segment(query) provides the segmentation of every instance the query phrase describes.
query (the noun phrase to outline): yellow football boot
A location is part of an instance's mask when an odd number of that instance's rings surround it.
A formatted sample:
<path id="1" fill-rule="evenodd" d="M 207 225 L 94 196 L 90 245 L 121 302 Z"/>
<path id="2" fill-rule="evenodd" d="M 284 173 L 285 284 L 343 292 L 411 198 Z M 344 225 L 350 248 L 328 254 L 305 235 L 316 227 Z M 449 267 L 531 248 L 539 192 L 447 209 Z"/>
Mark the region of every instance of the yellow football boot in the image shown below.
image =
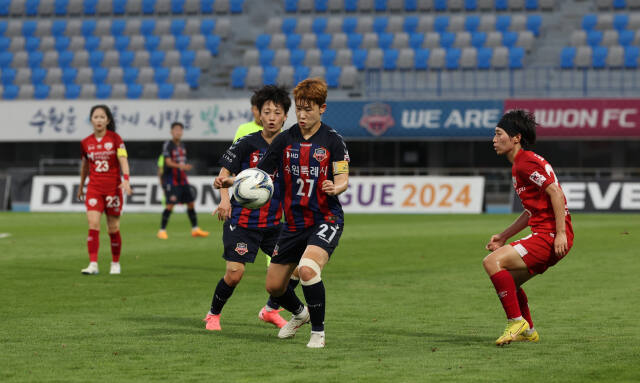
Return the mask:
<path id="1" fill-rule="evenodd" d="M 164 240 L 168 239 L 168 235 L 166 231 L 164 230 L 159 230 L 157 234 L 157 238 L 160 239 Z"/>
<path id="2" fill-rule="evenodd" d="M 207 237 L 209 236 L 209 232 L 201 230 L 200 228 L 195 228 L 197 229 L 192 229 L 191 235 L 193 236 L 191 237 Z"/>
<path id="3" fill-rule="evenodd" d="M 513 340 L 516 342 L 539 342 L 540 337 L 539 336 L 538 332 L 534 329 L 532 333 L 528 335 L 526 334 L 530 331 L 524 331 L 520 334 Z"/>
<path id="4" fill-rule="evenodd" d="M 502 346 L 510 343 L 516 339 L 518 335 L 529 329 L 528 322 L 524 319 L 519 320 L 509 320 L 503 334 L 495 342 L 497 346 Z"/>

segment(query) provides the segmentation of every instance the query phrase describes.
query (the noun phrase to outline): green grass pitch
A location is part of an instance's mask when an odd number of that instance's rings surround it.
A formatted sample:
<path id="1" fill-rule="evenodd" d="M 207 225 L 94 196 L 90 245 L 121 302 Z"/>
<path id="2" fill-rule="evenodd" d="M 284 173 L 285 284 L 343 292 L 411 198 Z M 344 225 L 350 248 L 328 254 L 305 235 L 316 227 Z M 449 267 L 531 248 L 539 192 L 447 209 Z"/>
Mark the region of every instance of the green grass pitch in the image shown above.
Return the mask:
<path id="1" fill-rule="evenodd" d="M 576 234 L 575 245 L 569 255 L 555 267 L 525 284 L 535 324 L 542 338 L 539 344 L 514 344 L 498 349 L 493 343 L 505 326 L 505 317 L 492 286 L 481 265 L 489 237 L 513 221 L 514 215 L 347 215 L 343 238 L 322 276 L 327 288 L 326 349 L 306 349 L 310 328 L 306 325 L 294 339 L 279 340 L 276 329 L 259 321 L 256 315 L 266 300 L 264 255 L 248 267 L 244 278 L 222 312 L 222 332 L 207 332 L 202 321 L 209 307 L 212 293 L 225 268 L 221 255 L 221 224 L 210 215 L 200 214 L 200 227 L 212 232 L 209 238 L 190 238 L 186 214 L 174 213 L 168 228 L 169 241 L 155 239 L 160 214 L 125 214 L 122 219 L 123 252 L 121 276 L 109 276 L 110 251 L 103 219 L 99 262 L 102 273 L 96 276 L 82 276 L 79 270 L 87 265 L 86 244 L 87 225 L 83 214 L 0 213 L 0 238 L 0 382 L 168 381 L 173 382 L 511 382 L 625 382 L 640 381 L 640 328 L 638 324 L 640 295 L 640 215 L 575 214 L 573 220 Z"/>

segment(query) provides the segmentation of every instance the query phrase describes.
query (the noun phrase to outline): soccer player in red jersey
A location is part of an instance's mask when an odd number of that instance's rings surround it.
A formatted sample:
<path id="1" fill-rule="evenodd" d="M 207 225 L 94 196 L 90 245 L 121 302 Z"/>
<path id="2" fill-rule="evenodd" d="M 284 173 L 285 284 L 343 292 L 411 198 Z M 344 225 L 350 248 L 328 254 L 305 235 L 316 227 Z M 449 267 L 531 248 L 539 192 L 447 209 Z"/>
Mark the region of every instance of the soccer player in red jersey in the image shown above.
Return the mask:
<path id="1" fill-rule="evenodd" d="M 115 131 L 116 127 L 110 109 L 105 105 L 96 105 L 91 108 L 90 119 L 94 132 L 81 141 L 82 160 L 80 185 L 77 195 L 78 200 L 85 200 L 89 230 L 87 242 L 90 262 L 88 267 L 80 271 L 84 274 L 98 274 L 98 259 L 100 220 L 102 213 L 106 213 L 108 230 L 111 242 L 112 259 L 110 274 L 120 274 L 121 270 L 119 261 L 121 250 L 121 238 L 119 230 L 119 223 L 123 205 L 123 188 L 130 196 L 132 192 L 129 182 L 129 168 L 126 149 L 123 140 Z M 83 188 L 88 174 L 89 182 L 85 196 Z"/>
<path id="2" fill-rule="evenodd" d="M 503 115 L 495 130 L 493 145 L 498 155 L 505 155 L 512 164 L 512 178 L 515 190 L 521 200 L 524 211 L 515 221 L 502 232 L 491 237 L 486 249 L 492 251 L 483 261 L 483 265 L 493 284 L 509 321 L 504 332 L 496 341 L 496 345 L 502 346 L 513 341 L 539 342 L 539 336 L 533 325 L 526 295 L 521 285 L 536 275 L 541 274 L 564 257 L 572 247 L 574 237 L 570 215 L 566 203 L 566 199 L 551 165 L 542 157 L 528 149 L 536 142 L 536 123 L 533 115 L 521 110 L 514 110 Z M 508 239 L 528 226 L 531 227 L 532 234 L 506 245 Z"/>

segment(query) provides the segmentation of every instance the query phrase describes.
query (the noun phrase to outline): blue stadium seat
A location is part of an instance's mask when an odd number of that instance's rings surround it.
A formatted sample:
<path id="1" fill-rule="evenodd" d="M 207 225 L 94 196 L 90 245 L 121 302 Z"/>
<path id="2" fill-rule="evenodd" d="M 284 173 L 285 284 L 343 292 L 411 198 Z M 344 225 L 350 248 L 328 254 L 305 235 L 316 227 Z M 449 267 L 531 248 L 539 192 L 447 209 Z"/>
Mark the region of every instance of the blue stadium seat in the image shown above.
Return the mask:
<path id="1" fill-rule="evenodd" d="M 149 62 L 151 67 L 158 67 L 163 66 L 166 54 L 164 51 L 155 50 L 150 52 Z"/>
<path id="2" fill-rule="evenodd" d="M 175 15 L 182 14 L 184 13 L 184 6 L 185 0 L 171 0 L 171 13 Z"/>
<path id="3" fill-rule="evenodd" d="M 352 33 L 347 35 L 347 47 L 353 50 L 357 49 L 359 48 L 361 44 L 363 39 L 363 35 L 358 33 Z"/>
<path id="4" fill-rule="evenodd" d="M 376 17 L 373 22 L 373 31 L 377 33 L 381 33 L 385 32 L 388 25 L 389 20 L 388 17 L 379 16 L 381 17 Z"/>
<path id="5" fill-rule="evenodd" d="M 518 32 L 508 31 L 503 33 L 502 40 L 502 45 L 506 46 L 507 47 L 511 47 L 515 46 L 518 38 Z"/>
<path id="6" fill-rule="evenodd" d="M 66 84 L 65 87 L 65 98 L 68 99 L 77 99 L 79 96 L 81 92 L 81 86 L 76 84 Z"/>
<path id="7" fill-rule="evenodd" d="M 111 97 L 112 90 L 112 86 L 109 84 L 96 84 L 96 86 L 95 97 L 99 99 L 106 99 Z"/>
<path id="8" fill-rule="evenodd" d="M 124 34 L 124 31 L 126 27 L 126 20 L 122 19 L 113 19 L 111 23 L 110 31 L 113 36 L 120 36 Z"/>
<path id="9" fill-rule="evenodd" d="M 3 36 L 7 29 L 8 25 L 7 21 L 0 21 L 0 36 Z"/>
<path id="10" fill-rule="evenodd" d="M 297 25 L 297 18 L 289 17 L 291 18 L 284 18 L 282 24 L 281 29 L 283 33 L 288 34 L 294 33 Z"/>
<path id="11" fill-rule="evenodd" d="M 508 0 L 495 0 L 495 10 L 502 11 L 506 11 L 508 7 Z"/>
<path id="12" fill-rule="evenodd" d="M 185 28 L 186 24 L 186 20 L 184 19 L 175 19 L 171 21 L 170 30 L 171 34 L 175 35 L 173 36 L 178 36 L 182 34 Z"/>
<path id="13" fill-rule="evenodd" d="M 152 35 L 153 34 L 155 29 L 156 23 L 155 19 L 144 19 L 141 24 L 140 29 L 140 34 L 144 36 Z"/>
<path id="14" fill-rule="evenodd" d="M 160 36 L 154 35 L 149 35 L 145 36 L 144 46 L 146 50 L 151 51 L 152 51 L 156 50 L 160 42 Z"/>
<path id="15" fill-rule="evenodd" d="M 448 7 L 447 2 L 447 0 L 434 0 L 433 5 L 433 6 L 436 11 L 446 11 Z"/>
<path id="16" fill-rule="evenodd" d="M 475 11 L 477 8 L 477 0 L 465 0 L 464 7 L 465 10 L 468 11 Z"/>
<path id="17" fill-rule="evenodd" d="M 608 54 L 608 50 L 607 47 L 602 46 L 598 46 L 593 48 L 592 61 L 592 66 L 595 68 L 600 69 L 605 67 L 606 65 L 606 58 Z"/>
<path id="18" fill-rule="evenodd" d="M 89 36 L 85 38 L 85 42 L 84 47 L 87 51 L 94 51 L 98 49 L 100 44 L 101 38 L 97 36 Z"/>
<path id="19" fill-rule="evenodd" d="M 491 66 L 491 60 L 493 53 L 493 49 L 489 47 L 480 47 L 482 48 L 477 48 L 477 67 L 480 69 L 489 69 Z"/>
<path id="20" fill-rule="evenodd" d="M 526 29 L 532 32 L 535 36 L 539 36 L 539 32 L 542 22 L 542 16 L 538 15 L 529 15 L 527 18 L 526 25 Z"/>
<path id="21" fill-rule="evenodd" d="M 201 21 L 200 30 L 201 34 L 206 35 L 212 34 L 215 29 L 216 22 L 212 19 L 205 19 Z"/>
<path id="22" fill-rule="evenodd" d="M 410 34 L 415 32 L 418 26 L 419 22 L 419 18 L 416 16 L 408 16 L 404 18 L 403 29 L 405 32 Z"/>
<path id="23" fill-rule="evenodd" d="M 297 84 L 305 79 L 309 77 L 310 72 L 310 68 L 306 66 L 297 66 L 295 67 L 294 68 L 294 84 Z"/>
<path id="24" fill-rule="evenodd" d="M 9 14 L 9 9 L 11 2 L 11 0 L 0 0 L 0 16 L 8 16 Z"/>
<path id="25" fill-rule="evenodd" d="M 355 12 L 357 9 L 358 0 L 344 0 L 344 10 L 347 12 Z"/>
<path id="26" fill-rule="evenodd" d="M 83 3 L 83 7 L 84 15 L 95 15 L 97 6 L 98 0 L 84 0 Z"/>
<path id="27" fill-rule="evenodd" d="M 0 79 L 3 86 L 12 85 L 14 82 L 16 75 L 17 71 L 13 68 L 3 68 L 0 72 L 1 77 Z"/>
<path id="28" fill-rule="evenodd" d="M 266 66 L 268 67 L 264 67 L 263 74 L 263 84 L 266 85 L 274 85 L 276 84 L 276 80 L 279 72 L 279 68 L 278 67 L 270 66 Z"/>
<path id="29" fill-rule="evenodd" d="M 3 52 L 8 50 L 10 46 L 11 43 L 11 39 L 8 37 L 0 37 L 0 52 Z"/>
<path id="30" fill-rule="evenodd" d="M 263 67 L 271 66 L 272 61 L 275 56 L 275 52 L 269 49 L 265 49 L 260 51 L 259 64 Z"/>
<path id="31" fill-rule="evenodd" d="M 628 46 L 631 45 L 634 39 L 634 31 L 630 30 L 621 30 L 623 31 L 619 31 L 619 37 L 618 41 L 620 45 L 624 46 Z"/>
<path id="32" fill-rule="evenodd" d="M 453 47 L 456 38 L 456 34 L 452 32 L 442 32 L 444 33 L 440 33 L 440 46 L 444 48 L 449 48 Z"/>
<path id="33" fill-rule="evenodd" d="M 33 36 L 36 30 L 37 26 L 37 22 L 35 21 L 24 21 L 22 24 L 22 35 L 25 37 L 29 37 Z"/>
<path id="34" fill-rule="evenodd" d="M 185 68 L 185 81 L 193 88 L 197 88 L 199 84 L 199 80 L 201 75 L 201 69 L 197 67 L 190 66 Z"/>
<path id="35" fill-rule="evenodd" d="M 230 9 L 231 13 L 241 13 L 243 12 L 243 8 L 244 0 L 231 0 L 230 3 Z"/>
<path id="36" fill-rule="evenodd" d="M 1 69 L 8 68 L 10 67 L 13 60 L 13 53 L 11 52 L 6 51 L 4 52 L 0 52 L 0 67 Z"/>
<path id="37" fill-rule="evenodd" d="M 637 68 L 638 66 L 638 57 L 640 54 L 640 47 L 636 46 L 628 46 L 624 48 L 624 67 L 627 68 Z"/>
<path id="38" fill-rule="evenodd" d="M 72 62 L 74 58 L 74 52 L 73 52 L 69 50 L 64 50 L 66 51 L 61 51 L 59 52 L 58 63 L 61 68 L 65 68 L 70 67 Z"/>
<path id="39" fill-rule="evenodd" d="M 142 0 L 142 13 L 145 14 L 151 14 L 155 13 L 155 6 L 156 0 Z"/>
<path id="40" fill-rule="evenodd" d="M 504 32 L 508 31 L 511 23 L 511 16 L 509 15 L 498 15 L 496 19 L 495 29 L 499 31 Z"/>
<path id="41" fill-rule="evenodd" d="M 614 9 L 623 9 L 627 7 L 626 0 L 613 0 L 613 4 L 612 4 Z"/>
<path id="42" fill-rule="evenodd" d="M 587 14 L 583 16 L 582 23 L 582 29 L 587 30 L 585 31 L 593 30 L 595 27 L 597 23 L 597 15 L 595 14 Z"/>
<path id="43" fill-rule="evenodd" d="M 314 8 L 316 12 L 326 12 L 328 9 L 328 0 L 315 0 L 315 8 Z"/>
<path id="44" fill-rule="evenodd" d="M 66 67 L 62 69 L 62 83 L 66 85 L 67 84 L 71 84 L 75 83 L 75 81 L 78 71 L 76 68 Z"/>
<path id="45" fill-rule="evenodd" d="M 27 37 L 25 41 L 25 50 L 29 52 L 35 51 L 39 48 L 41 40 L 39 37 Z"/>
<path id="46" fill-rule="evenodd" d="M 123 67 L 123 82 L 128 84 L 137 82 L 137 80 L 139 73 L 139 68 L 135 67 Z"/>
<path id="47" fill-rule="evenodd" d="M 290 34 L 286 36 L 286 48 L 290 50 L 294 50 L 297 49 L 303 37 L 299 34 L 297 34 L 293 33 L 295 34 Z"/>
<path id="48" fill-rule="evenodd" d="M 353 64 L 358 70 L 362 70 L 365 68 L 365 64 L 367 56 L 367 50 L 363 49 L 355 49 L 352 53 L 352 60 Z"/>
<path id="49" fill-rule="evenodd" d="M 165 83 L 169 76 L 169 68 L 163 67 L 158 67 L 154 68 L 154 81 L 159 84 Z"/>
<path id="50" fill-rule="evenodd" d="M 285 5 L 284 3 L 285 11 L 288 12 L 297 12 L 297 10 L 298 0 L 285 0 Z"/>
<path id="51" fill-rule="evenodd" d="M 330 46 L 332 41 L 332 34 L 326 34 L 325 33 L 317 35 L 316 42 L 318 49 L 329 49 Z"/>
<path id="52" fill-rule="evenodd" d="M 255 44 L 256 49 L 260 50 L 267 49 L 270 43 L 271 39 L 271 35 L 269 34 L 260 34 L 257 38 Z"/>
<path id="53" fill-rule="evenodd" d="M 396 49 L 385 49 L 383 52 L 383 69 L 388 70 L 396 70 L 397 68 L 397 60 L 399 55 L 399 51 Z"/>
<path id="54" fill-rule="evenodd" d="M 348 34 L 353 33 L 356 31 L 358 22 L 356 17 L 345 17 L 343 20 L 342 30 L 343 32 Z"/>
<path id="55" fill-rule="evenodd" d="M 470 15 L 466 17 L 464 27 L 466 31 L 473 32 L 477 31 L 478 28 L 480 23 L 480 17 L 477 15 Z"/>
<path id="56" fill-rule="evenodd" d="M 54 3 L 54 14 L 57 16 L 66 16 L 67 12 L 68 0 L 55 0 Z"/>
<path id="57" fill-rule="evenodd" d="M 100 67 L 104 58 L 104 52 L 99 50 L 94 50 L 96 51 L 90 51 L 89 54 L 89 58 L 88 63 L 89 61 L 89 66 L 93 68 Z"/>
<path id="58" fill-rule="evenodd" d="M 404 10 L 407 12 L 415 12 L 417 9 L 417 0 L 405 0 L 405 5 Z"/>
<path id="59" fill-rule="evenodd" d="M 473 32 L 471 35 L 471 45 L 477 48 L 483 47 L 486 41 L 487 37 L 487 36 L 486 32 Z"/>
<path id="60" fill-rule="evenodd" d="M 37 68 L 41 66 L 41 64 L 43 57 L 43 52 L 39 51 L 33 51 L 35 52 L 30 52 L 28 58 L 28 64 L 30 68 Z"/>
<path id="61" fill-rule="evenodd" d="M 127 83 L 126 86 L 127 86 L 126 97 L 129 99 L 138 99 L 141 97 L 143 90 L 143 86 L 139 84 L 135 83 Z"/>
<path id="62" fill-rule="evenodd" d="M 374 3 L 374 10 L 377 12 L 383 12 L 387 11 L 387 0 L 375 0 Z"/>
<path id="63" fill-rule="evenodd" d="M 337 54 L 335 50 L 331 49 L 329 49 L 321 51 L 321 64 L 326 67 L 333 66 L 333 64 L 336 58 Z"/>
<path id="64" fill-rule="evenodd" d="M 206 14 L 212 14 L 213 12 L 213 8 L 214 0 L 200 0 L 200 9 L 201 13 Z"/>
<path id="65" fill-rule="evenodd" d="M 184 51 L 180 51 L 180 62 L 183 67 L 185 67 L 192 66 L 195 60 L 195 55 L 196 57 L 195 51 L 191 50 L 182 50 Z"/>
<path id="66" fill-rule="evenodd" d="M 25 14 L 28 16 L 36 16 L 37 14 L 38 8 L 40 1 L 41 0 L 26 0 L 25 3 Z"/>
<path id="67" fill-rule="evenodd" d="M 394 34 L 392 33 L 380 33 L 378 37 L 378 46 L 382 49 L 390 49 L 393 43 L 394 39 Z"/>
<path id="68" fill-rule="evenodd" d="M 629 20 L 629 14 L 621 13 L 614 15 L 613 24 L 613 26 L 616 30 L 621 31 L 626 30 Z"/>
<path id="69" fill-rule="evenodd" d="M 99 84 L 105 83 L 105 81 L 108 75 L 108 69 L 103 67 L 94 67 L 92 71 L 92 80 L 96 85 Z"/>
<path id="70" fill-rule="evenodd" d="M 292 67 L 302 66 L 304 62 L 306 55 L 306 51 L 301 49 L 295 49 L 290 52 L 290 63 Z"/>
<path id="71" fill-rule="evenodd" d="M 212 55 L 217 56 L 219 52 L 219 46 L 221 42 L 221 37 L 216 35 L 207 35 L 205 41 L 205 46 L 209 51 Z"/>
<path id="72" fill-rule="evenodd" d="M 417 50 L 421 48 L 424 40 L 424 34 L 422 33 L 413 33 L 409 35 L 409 46 L 415 50 Z"/>
<path id="73" fill-rule="evenodd" d="M 19 93 L 19 87 L 15 85 L 9 85 L 4 87 L 3 98 L 6 99 L 16 99 Z"/>
<path id="74" fill-rule="evenodd" d="M 114 40 L 114 48 L 119 51 L 123 51 L 127 49 L 129 45 L 130 41 L 130 37 L 125 35 L 120 35 L 122 36 L 116 36 Z"/>
<path id="75" fill-rule="evenodd" d="M 52 36 L 56 37 L 64 35 L 66 30 L 67 25 L 67 21 L 65 20 L 54 20 L 52 24 L 51 31 Z"/>
<path id="76" fill-rule="evenodd" d="M 524 66 L 523 65 L 522 61 L 525 53 L 524 48 L 520 47 L 513 47 L 509 49 L 509 68 L 514 69 L 520 69 Z"/>
<path id="77" fill-rule="evenodd" d="M 113 0 L 112 5 L 113 13 L 116 15 L 123 15 L 127 12 L 126 11 L 127 0 Z"/>
<path id="78" fill-rule="evenodd" d="M 603 36 L 603 32 L 598 30 L 591 30 L 587 32 L 587 44 L 593 47 L 598 46 L 602 40 Z"/>
<path id="79" fill-rule="evenodd" d="M 43 84 L 48 72 L 47 69 L 43 68 L 34 68 L 31 72 L 31 82 L 34 86 L 35 85 Z"/>
<path id="80" fill-rule="evenodd" d="M 313 33 L 317 34 L 321 34 L 325 32 L 327 25 L 328 21 L 326 17 L 318 17 L 313 20 L 312 25 L 312 29 Z"/>
<path id="81" fill-rule="evenodd" d="M 330 66 L 326 68 L 325 76 L 325 80 L 327 84 L 328 87 L 333 88 L 337 88 L 339 85 L 339 79 L 341 74 L 342 68 L 337 66 Z"/>
<path id="82" fill-rule="evenodd" d="M 448 69 L 458 69 L 459 67 L 459 63 L 461 55 L 461 50 L 458 48 L 449 48 L 451 49 L 447 49 L 445 57 L 445 68 Z"/>
<path id="83" fill-rule="evenodd" d="M 418 70 L 423 70 L 427 69 L 428 59 L 429 59 L 430 53 L 429 49 L 421 48 L 415 50 L 414 61 L 414 68 Z"/>
<path id="84" fill-rule="evenodd" d="M 124 50 L 119 52 L 119 62 L 120 66 L 124 68 L 132 65 L 135 58 L 135 53 L 132 51 Z"/>
<path id="85" fill-rule="evenodd" d="M 96 27 L 96 22 L 97 21 L 88 19 L 89 20 L 84 20 L 81 27 L 81 32 L 84 37 L 91 36 L 92 36 Z"/>
<path id="86" fill-rule="evenodd" d="M 441 33 L 447 31 L 449 24 L 449 16 L 436 16 L 433 27 L 436 32 L 440 32 Z"/>
<path id="87" fill-rule="evenodd" d="M 179 50 L 183 50 L 188 49 L 189 46 L 191 42 L 191 36 L 187 35 L 182 35 L 180 36 L 176 36 L 175 39 L 175 46 L 174 44 L 175 49 Z"/>
<path id="88" fill-rule="evenodd" d="M 525 0 L 525 9 L 528 10 L 536 10 L 539 8 L 538 1 L 539 0 Z"/>

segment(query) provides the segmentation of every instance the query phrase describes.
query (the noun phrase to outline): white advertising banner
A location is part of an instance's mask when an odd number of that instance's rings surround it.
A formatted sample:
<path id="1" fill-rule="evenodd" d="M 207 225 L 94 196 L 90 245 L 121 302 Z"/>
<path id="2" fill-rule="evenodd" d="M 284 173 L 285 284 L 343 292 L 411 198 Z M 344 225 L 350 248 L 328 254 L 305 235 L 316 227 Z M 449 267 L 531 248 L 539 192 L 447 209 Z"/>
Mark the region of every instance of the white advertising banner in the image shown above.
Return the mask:
<path id="1" fill-rule="evenodd" d="M 105 100 L 104 102 L 95 100 L 81 100 L 63 101 L 59 100 L 17 101 L 3 101 L 0 105 L 0 114 L 3 120 L 0 126 L 0 141 L 79 141 L 93 132 L 88 116 L 93 105 L 104 103 L 111 109 L 118 133 L 126 141 L 146 141 L 165 140 L 170 137 L 170 124 L 175 121 L 181 122 L 185 125 L 184 141 L 202 140 L 219 141 L 232 141 L 238 126 L 253 119 L 249 99 L 231 99 L 227 100 Z M 289 127 L 296 122 L 294 109 L 291 107 L 285 127 Z"/>
<path id="2" fill-rule="evenodd" d="M 348 190 L 339 197 L 346 213 L 409 213 L 413 214 L 436 213 L 482 213 L 484 190 L 484 177 L 439 177 L 417 176 L 415 177 L 350 177 Z M 84 203 L 76 198 L 80 177 L 37 176 L 33 178 L 30 210 L 44 212 L 85 212 Z M 149 176 L 141 177 L 133 176 L 130 181 L 134 193 L 126 198 L 124 212 L 161 212 L 163 192 L 156 177 Z M 213 176 L 193 176 L 188 178 L 195 196 L 196 210 L 201 213 L 212 212 L 217 206 L 220 200 L 219 191 L 212 188 Z"/>

